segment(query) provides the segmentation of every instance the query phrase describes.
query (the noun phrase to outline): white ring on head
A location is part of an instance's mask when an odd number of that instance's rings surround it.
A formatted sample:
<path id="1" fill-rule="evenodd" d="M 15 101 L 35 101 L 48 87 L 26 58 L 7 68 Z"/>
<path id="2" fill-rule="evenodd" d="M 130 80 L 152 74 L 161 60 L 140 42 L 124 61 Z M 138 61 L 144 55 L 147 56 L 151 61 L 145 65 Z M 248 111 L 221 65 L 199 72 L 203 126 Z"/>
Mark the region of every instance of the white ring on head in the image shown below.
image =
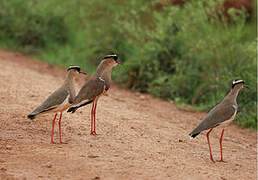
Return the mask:
<path id="1" fill-rule="evenodd" d="M 233 84 L 237 84 L 245 81 L 241 80 L 234 80 L 232 84 L 235 85 Z"/>
<path id="2" fill-rule="evenodd" d="M 81 68 L 78 66 L 69 66 L 69 68 Z"/>
<path id="3" fill-rule="evenodd" d="M 116 57 L 118 56 L 115 54 L 111 55 L 108 55 L 104 56 L 104 59 Z"/>

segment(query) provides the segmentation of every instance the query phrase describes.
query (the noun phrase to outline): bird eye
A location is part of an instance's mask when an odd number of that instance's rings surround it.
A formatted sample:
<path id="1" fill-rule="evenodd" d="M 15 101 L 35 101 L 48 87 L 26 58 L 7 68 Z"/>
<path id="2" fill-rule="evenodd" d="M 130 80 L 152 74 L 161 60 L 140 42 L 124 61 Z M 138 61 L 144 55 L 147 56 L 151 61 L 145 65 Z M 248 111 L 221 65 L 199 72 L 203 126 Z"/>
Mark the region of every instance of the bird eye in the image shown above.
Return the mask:
<path id="1" fill-rule="evenodd" d="M 114 56 L 113 59 L 116 60 L 119 58 L 116 56 Z"/>

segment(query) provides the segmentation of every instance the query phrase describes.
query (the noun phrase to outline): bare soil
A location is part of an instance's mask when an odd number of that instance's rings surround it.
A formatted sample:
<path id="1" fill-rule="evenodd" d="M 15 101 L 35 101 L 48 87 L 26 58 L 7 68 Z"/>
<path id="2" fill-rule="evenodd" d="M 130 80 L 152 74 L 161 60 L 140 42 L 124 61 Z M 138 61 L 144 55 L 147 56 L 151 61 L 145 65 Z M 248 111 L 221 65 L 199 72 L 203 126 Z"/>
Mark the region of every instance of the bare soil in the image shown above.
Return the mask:
<path id="1" fill-rule="evenodd" d="M 27 119 L 27 115 L 61 84 L 64 78 L 65 70 L 28 58 L 22 54 L 0 50 L 0 180 L 29 179 L 49 179 L 124 180 L 165 179 L 202 180 L 206 179 L 237 180 L 256 180 L 257 172 L 257 145 L 256 140 L 257 132 L 244 129 L 233 124 L 225 130 L 223 145 L 225 163 L 218 162 L 214 163 L 210 161 L 208 148 L 205 133 L 200 134 L 197 138 L 190 140 L 188 136 L 189 132 L 205 117 L 205 113 L 186 111 L 169 102 L 154 98 L 149 95 L 131 92 L 120 87 L 113 85 L 107 96 L 101 97 L 98 104 L 96 125 L 97 137 L 90 136 L 90 105 L 73 114 L 64 113 L 62 123 L 64 144 L 50 144 L 51 126 L 53 114 L 44 115 L 33 120 Z M 214 129 L 210 136 L 214 159 L 220 160 L 219 140 L 221 129 Z M 58 127 L 56 123 L 55 140 L 58 143 Z M 80 79 L 79 86 L 84 82 Z"/>

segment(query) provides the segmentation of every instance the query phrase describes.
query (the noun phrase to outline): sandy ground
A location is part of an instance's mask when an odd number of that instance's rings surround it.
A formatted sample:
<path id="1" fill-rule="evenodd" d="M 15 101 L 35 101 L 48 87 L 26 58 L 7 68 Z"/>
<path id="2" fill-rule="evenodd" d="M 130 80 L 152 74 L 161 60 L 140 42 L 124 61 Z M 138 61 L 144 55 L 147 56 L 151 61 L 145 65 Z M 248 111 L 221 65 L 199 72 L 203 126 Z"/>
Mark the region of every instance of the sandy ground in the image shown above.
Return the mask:
<path id="1" fill-rule="evenodd" d="M 49 179 L 124 180 L 165 179 L 190 180 L 218 179 L 227 180 L 256 180 L 257 158 L 256 132 L 245 129 L 232 125 L 225 130 L 224 139 L 224 159 L 226 163 L 218 162 L 214 163 L 210 162 L 208 147 L 205 134 L 203 133 L 193 140 L 189 140 L 188 133 L 205 117 L 205 113 L 185 111 L 168 102 L 163 101 L 144 94 L 134 93 L 114 85 L 106 96 L 100 98 L 97 110 L 97 137 L 90 136 L 90 106 L 84 108 L 73 114 L 64 113 L 62 123 L 64 144 L 50 144 L 51 126 L 53 114 L 41 116 L 34 120 L 30 120 L 25 117 L 63 82 L 65 70 L 53 67 L 49 64 L 30 59 L 21 54 L 0 50 L 0 180 L 27 179 Z M 221 129 L 216 129 L 211 134 L 211 139 L 213 154 L 216 160 L 220 160 L 219 141 Z M 55 141 L 58 142 L 58 127 L 56 123 Z"/>

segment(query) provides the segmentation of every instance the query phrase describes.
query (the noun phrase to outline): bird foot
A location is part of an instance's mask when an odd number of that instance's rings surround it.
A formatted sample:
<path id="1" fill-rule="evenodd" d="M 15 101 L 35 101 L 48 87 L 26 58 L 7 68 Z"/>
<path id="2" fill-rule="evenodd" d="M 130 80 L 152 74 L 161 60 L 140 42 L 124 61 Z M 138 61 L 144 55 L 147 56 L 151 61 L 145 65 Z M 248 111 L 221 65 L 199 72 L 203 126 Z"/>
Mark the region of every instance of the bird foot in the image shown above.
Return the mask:
<path id="1" fill-rule="evenodd" d="M 96 136 L 98 134 L 94 131 L 92 131 L 90 135 Z"/>
<path id="2" fill-rule="evenodd" d="M 51 144 L 56 144 L 56 142 L 52 141 L 51 140 Z"/>
<path id="3" fill-rule="evenodd" d="M 214 159 L 212 158 L 214 157 L 210 157 L 211 161 L 214 163 L 215 163 Z"/>
<path id="4" fill-rule="evenodd" d="M 68 142 L 60 142 L 60 144 L 68 144 Z"/>
<path id="5" fill-rule="evenodd" d="M 219 160 L 218 162 L 227 163 L 227 162 L 223 160 Z"/>

